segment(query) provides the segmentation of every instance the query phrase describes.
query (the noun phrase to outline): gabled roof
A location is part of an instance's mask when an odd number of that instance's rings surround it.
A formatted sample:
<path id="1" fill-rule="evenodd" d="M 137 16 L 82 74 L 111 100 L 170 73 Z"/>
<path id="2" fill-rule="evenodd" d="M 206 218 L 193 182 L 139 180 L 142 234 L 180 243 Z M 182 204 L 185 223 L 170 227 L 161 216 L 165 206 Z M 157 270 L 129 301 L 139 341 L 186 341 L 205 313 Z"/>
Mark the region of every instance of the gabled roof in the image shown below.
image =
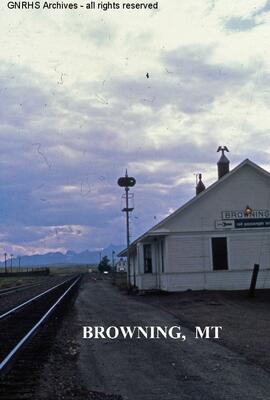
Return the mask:
<path id="1" fill-rule="evenodd" d="M 165 229 L 162 229 L 162 225 L 170 220 L 182 212 L 188 207 L 200 200 L 200 199 L 219 185 L 220 185 L 224 182 L 229 179 L 236 173 L 245 166 L 248 165 L 255 169 L 259 173 L 264 175 L 270 179 L 270 173 L 265 170 L 259 166 L 255 163 L 248 159 L 245 160 L 221 178 L 216 181 L 201 193 L 195 196 L 190 200 L 167 217 L 165 218 L 157 224 L 152 227 L 130 244 L 130 248 L 134 246 L 139 242 L 145 238 L 149 236 L 166 235 L 169 231 Z M 124 249 L 118 256 L 124 256 L 128 249 Z"/>

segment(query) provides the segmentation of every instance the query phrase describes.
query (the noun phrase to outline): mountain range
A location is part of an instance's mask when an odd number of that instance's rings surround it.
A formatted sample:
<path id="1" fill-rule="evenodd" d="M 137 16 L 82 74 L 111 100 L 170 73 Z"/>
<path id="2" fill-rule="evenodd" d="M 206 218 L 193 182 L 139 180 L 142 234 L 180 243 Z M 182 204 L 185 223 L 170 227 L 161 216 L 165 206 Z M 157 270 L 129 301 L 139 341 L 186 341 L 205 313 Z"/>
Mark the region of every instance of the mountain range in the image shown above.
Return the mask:
<path id="1" fill-rule="evenodd" d="M 77 253 L 73 251 L 69 250 L 65 253 L 57 252 L 51 252 L 44 254 L 25 255 L 20 257 L 21 266 L 41 266 L 55 264 L 95 264 L 99 263 L 100 257 L 107 256 L 112 262 L 112 252 L 115 251 L 115 262 L 117 259 L 117 254 L 126 247 L 123 245 L 114 245 L 112 244 L 107 247 L 103 249 L 94 251 L 87 250 Z M 19 257 L 12 258 L 12 263 L 14 267 L 18 267 L 19 263 Z M 10 259 L 7 260 L 7 265 L 10 266 Z M 4 267 L 4 262 L 1 262 L 0 265 Z"/>

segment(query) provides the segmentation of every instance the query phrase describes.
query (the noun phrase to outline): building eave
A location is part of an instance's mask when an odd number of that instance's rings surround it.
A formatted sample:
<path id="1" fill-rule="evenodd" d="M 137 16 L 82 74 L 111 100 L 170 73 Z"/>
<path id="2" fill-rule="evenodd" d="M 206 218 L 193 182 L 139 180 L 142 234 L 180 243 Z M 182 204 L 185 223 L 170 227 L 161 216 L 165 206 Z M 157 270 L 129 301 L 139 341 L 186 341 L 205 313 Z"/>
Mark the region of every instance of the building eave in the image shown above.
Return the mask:
<path id="1" fill-rule="evenodd" d="M 152 238 L 161 237 L 167 236 L 170 232 L 167 230 L 163 230 L 153 231 L 149 230 L 148 232 L 147 230 L 147 234 L 148 235 L 144 234 L 139 237 L 133 242 L 130 245 L 130 252 L 132 253 L 136 247 L 137 244 L 145 239 L 150 239 L 152 236 Z M 121 257 L 126 257 L 127 255 L 127 248 L 125 248 L 116 256 Z"/>

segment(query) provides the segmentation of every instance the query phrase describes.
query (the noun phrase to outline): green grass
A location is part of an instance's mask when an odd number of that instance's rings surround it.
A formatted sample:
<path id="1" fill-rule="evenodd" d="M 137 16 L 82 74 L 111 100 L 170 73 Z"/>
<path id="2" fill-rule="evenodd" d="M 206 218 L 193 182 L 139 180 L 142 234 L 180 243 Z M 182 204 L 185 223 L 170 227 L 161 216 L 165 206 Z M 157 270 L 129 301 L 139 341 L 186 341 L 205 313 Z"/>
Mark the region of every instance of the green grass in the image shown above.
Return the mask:
<path id="1" fill-rule="evenodd" d="M 89 271 L 89 269 L 94 270 L 98 267 L 91 264 L 87 265 L 67 264 L 56 264 L 54 265 L 47 265 L 50 270 L 50 275 L 53 276 L 59 275 L 61 276 L 70 275 L 78 273 L 85 273 Z M 35 276 L 31 275 L 33 276 L 28 276 L 0 277 L 0 288 L 7 288 L 13 286 L 17 286 L 30 283 L 35 283 L 38 279 L 42 281 L 43 276 Z M 28 268 L 30 270 L 33 268 L 39 268 L 36 266 L 32 266 Z M 4 272 L 4 268 L 0 268 L 0 272 Z M 28 267 L 23 266 L 23 271 Z M 41 268 L 46 267 L 45 265 Z M 16 269 L 13 270 L 16 272 Z"/>
<path id="2" fill-rule="evenodd" d="M 0 278 L 0 288 L 7 288 L 13 286 L 17 286 L 26 284 L 30 283 L 35 282 L 35 277 L 31 276 L 32 277 L 6 277 Z"/>

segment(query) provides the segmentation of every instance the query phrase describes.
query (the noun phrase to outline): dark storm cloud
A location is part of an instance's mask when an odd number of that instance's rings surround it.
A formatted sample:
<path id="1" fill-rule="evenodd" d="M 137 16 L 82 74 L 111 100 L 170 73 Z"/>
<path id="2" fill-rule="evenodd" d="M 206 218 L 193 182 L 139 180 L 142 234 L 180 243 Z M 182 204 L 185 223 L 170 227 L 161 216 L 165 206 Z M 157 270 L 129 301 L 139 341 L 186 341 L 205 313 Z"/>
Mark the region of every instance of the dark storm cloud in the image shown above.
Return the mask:
<path id="1" fill-rule="evenodd" d="M 202 112 L 208 109 L 217 97 L 234 90 L 242 86 L 251 79 L 256 70 L 245 68 L 229 67 L 211 62 L 211 58 L 213 54 L 214 48 L 209 46 L 205 48 L 193 46 L 194 47 L 181 47 L 176 50 L 169 52 L 163 51 L 161 54 L 161 63 L 164 65 L 162 73 L 150 74 L 150 80 L 134 79 L 121 79 L 121 81 L 115 82 L 112 89 L 114 94 L 117 98 L 122 100 L 126 108 L 135 102 L 148 106 L 158 112 L 164 105 L 174 105 L 181 111 L 187 114 L 194 114 Z"/>
<path id="2" fill-rule="evenodd" d="M 48 104 L 48 95 L 45 88 L 46 87 L 45 82 L 40 82 L 40 77 L 27 68 L 20 67 L 13 65 L 2 63 L 0 70 L 0 124 L 3 125 L 5 124 L 15 126 L 18 130 L 24 128 L 30 114 L 33 118 L 37 115 L 41 115 Z M 42 89 L 43 83 L 44 85 L 44 89 Z M 38 77 L 38 82 L 35 83 Z"/>
<path id="3" fill-rule="evenodd" d="M 246 78 L 250 76 L 250 71 L 231 68 L 221 65 L 211 63 L 210 57 L 213 55 L 214 47 L 205 47 L 205 48 L 194 46 L 192 47 L 183 47 L 173 51 L 165 53 L 163 57 L 165 64 L 173 69 L 172 72 L 177 73 L 180 79 L 184 81 L 188 78 L 193 80 L 206 81 L 206 83 L 213 82 L 213 81 L 221 84 L 237 84 L 246 80 Z"/>
<path id="4" fill-rule="evenodd" d="M 77 162 L 76 167 L 67 174 L 65 155 L 61 153 L 61 149 L 54 155 L 54 150 L 58 145 L 62 145 L 62 140 L 54 126 L 56 115 L 54 104 L 58 101 L 53 97 L 49 96 L 47 88 L 41 91 L 42 83 L 35 83 L 34 79 L 24 79 L 24 72 L 20 69 L 11 72 L 7 69 L 1 73 L 0 84 L 1 89 L 5 91 L 5 95 L 0 97 L 0 134 L 2 151 L 0 161 L 1 168 L 0 183 L 3 188 L 0 213 L 3 221 L 11 224 L 15 219 L 18 223 L 33 224 L 51 224 L 64 223 L 68 215 L 72 215 L 72 205 L 74 210 L 74 203 L 66 208 L 68 214 L 64 216 L 65 204 L 65 199 L 72 203 L 71 197 L 62 193 L 62 199 L 54 194 L 55 187 L 79 180 L 83 173 L 80 169 L 80 162 Z M 81 221 L 89 213 L 84 207 L 80 207 L 81 217 L 77 218 Z M 41 115 L 44 105 L 51 109 L 48 115 Z M 15 85 L 10 79 L 10 73 L 15 75 Z M 73 219 L 76 220 L 76 211 Z"/>
<path id="5" fill-rule="evenodd" d="M 237 68 L 229 67 L 211 62 L 211 58 L 214 48 L 184 47 L 174 51 L 165 53 L 163 59 L 167 70 L 176 75 L 178 82 L 184 89 L 183 93 L 179 92 L 179 97 L 183 96 L 183 101 L 185 100 L 186 104 L 190 104 L 185 111 L 189 112 L 202 110 L 213 102 L 218 96 L 223 95 L 226 91 L 231 92 L 245 84 L 253 75 L 254 71 L 244 68 Z"/>

